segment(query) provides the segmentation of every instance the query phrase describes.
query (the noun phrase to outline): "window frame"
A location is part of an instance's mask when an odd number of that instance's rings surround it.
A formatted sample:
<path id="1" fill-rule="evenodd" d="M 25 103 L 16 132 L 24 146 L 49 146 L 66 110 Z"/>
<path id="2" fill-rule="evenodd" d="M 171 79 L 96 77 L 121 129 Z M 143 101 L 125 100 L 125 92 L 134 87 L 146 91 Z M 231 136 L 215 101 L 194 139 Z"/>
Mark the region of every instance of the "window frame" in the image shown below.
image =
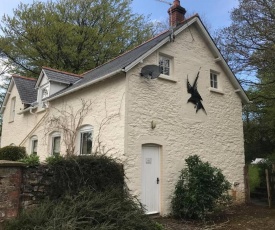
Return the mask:
<path id="1" fill-rule="evenodd" d="M 43 100 L 43 99 L 48 97 L 49 95 L 49 91 L 48 87 L 45 87 L 41 89 L 41 100 Z M 45 97 L 44 93 L 46 90 L 47 94 Z"/>
<path id="2" fill-rule="evenodd" d="M 220 74 L 214 71 L 210 71 L 210 87 L 214 89 L 219 89 L 219 85 L 218 76 Z"/>
<path id="3" fill-rule="evenodd" d="M 61 152 L 61 134 L 58 132 L 53 132 L 50 137 L 51 139 L 51 143 L 50 141 L 51 145 L 51 155 L 54 156 L 59 156 Z M 58 154 L 57 152 L 54 152 L 55 148 L 55 146 L 54 146 L 56 142 L 55 141 L 56 138 L 59 138 L 59 150 Z"/>
<path id="4" fill-rule="evenodd" d="M 78 137 L 79 145 L 79 155 L 88 155 L 92 154 L 93 142 L 93 127 L 90 125 L 86 125 L 82 127 L 79 131 L 79 139 Z M 86 147 L 86 148 L 90 150 L 89 151 L 88 153 L 86 149 L 86 153 L 83 153 L 83 150 L 84 152 L 83 144 L 85 140 L 83 138 L 84 136 L 83 135 L 87 133 L 90 133 L 90 137 L 88 137 L 91 141 L 91 146 L 89 147 L 87 142 Z"/>
<path id="5" fill-rule="evenodd" d="M 38 151 L 37 152 L 38 146 L 38 137 L 36 136 L 32 136 L 30 142 L 30 154 L 32 154 L 37 155 Z M 36 152 L 33 150 L 35 150 L 35 146 L 36 148 Z M 36 145 L 35 144 L 36 142 Z"/>
<path id="6" fill-rule="evenodd" d="M 12 97 L 11 100 L 10 109 L 10 113 L 9 122 L 13 122 L 15 117 L 15 113 L 16 107 L 15 109 L 16 105 L 16 97 Z"/>
<path id="7" fill-rule="evenodd" d="M 160 69 L 161 75 L 168 77 L 171 77 L 173 72 L 172 71 L 173 58 L 167 55 L 160 53 L 158 57 L 158 65 Z M 163 62 L 161 65 L 162 59 L 165 59 L 163 60 L 168 61 L 168 67 L 163 64 Z M 164 71 L 162 70 L 165 68 L 169 69 L 168 70 L 168 74 Z"/>

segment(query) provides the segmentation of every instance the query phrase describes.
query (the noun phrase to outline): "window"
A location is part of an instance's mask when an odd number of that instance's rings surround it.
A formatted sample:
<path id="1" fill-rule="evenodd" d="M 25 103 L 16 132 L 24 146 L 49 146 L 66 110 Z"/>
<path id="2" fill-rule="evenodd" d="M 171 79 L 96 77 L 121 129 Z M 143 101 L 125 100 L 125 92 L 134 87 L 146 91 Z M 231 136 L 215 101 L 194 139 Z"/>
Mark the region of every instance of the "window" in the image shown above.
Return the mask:
<path id="1" fill-rule="evenodd" d="M 42 99 L 46 98 L 47 96 L 48 98 L 49 93 L 48 95 L 48 90 L 49 89 L 46 88 L 42 89 Z"/>
<path id="2" fill-rule="evenodd" d="M 10 122 L 14 121 L 15 113 L 16 98 L 17 97 L 13 97 L 11 100 L 10 115 Z"/>
<path id="3" fill-rule="evenodd" d="M 80 154 L 82 155 L 91 154 L 92 152 L 92 126 L 84 126 L 80 131 Z"/>
<path id="4" fill-rule="evenodd" d="M 161 74 L 163 74 L 169 76 L 171 75 L 171 59 L 167 57 L 163 56 L 160 56 L 159 59 L 159 65 Z"/>
<path id="5" fill-rule="evenodd" d="M 51 137 L 51 154 L 55 156 L 60 155 L 60 151 L 61 139 L 60 133 L 56 132 L 52 134 Z"/>
<path id="6" fill-rule="evenodd" d="M 210 85 L 212 88 L 216 88 L 217 90 L 218 86 L 217 75 L 216 73 L 210 72 Z"/>
<path id="7" fill-rule="evenodd" d="M 31 149 L 30 153 L 33 154 L 37 155 L 37 153 L 38 141 L 37 136 L 33 136 L 31 139 Z"/>

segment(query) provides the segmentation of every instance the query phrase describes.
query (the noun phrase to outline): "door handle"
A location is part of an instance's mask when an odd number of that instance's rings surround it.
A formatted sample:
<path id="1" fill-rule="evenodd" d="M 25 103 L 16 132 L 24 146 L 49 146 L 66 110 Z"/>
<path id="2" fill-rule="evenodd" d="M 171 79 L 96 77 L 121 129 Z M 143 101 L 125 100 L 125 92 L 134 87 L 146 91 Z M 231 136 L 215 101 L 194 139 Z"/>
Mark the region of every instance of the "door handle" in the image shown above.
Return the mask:
<path id="1" fill-rule="evenodd" d="M 157 184 L 159 184 L 159 178 L 157 178 Z"/>

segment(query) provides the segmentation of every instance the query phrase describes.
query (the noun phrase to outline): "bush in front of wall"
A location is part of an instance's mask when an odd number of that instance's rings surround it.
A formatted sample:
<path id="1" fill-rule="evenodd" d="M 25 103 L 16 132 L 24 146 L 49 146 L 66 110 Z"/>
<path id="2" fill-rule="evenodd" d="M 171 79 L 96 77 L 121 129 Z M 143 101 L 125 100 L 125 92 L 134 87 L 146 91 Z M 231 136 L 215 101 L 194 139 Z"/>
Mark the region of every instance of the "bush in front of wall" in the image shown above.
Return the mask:
<path id="1" fill-rule="evenodd" d="M 231 200 L 227 192 L 231 187 L 229 182 L 225 178 L 220 169 L 213 167 L 207 162 L 202 162 L 198 155 L 193 155 L 186 159 L 187 168 L 182 170 L 178 181 L 175 188 L 174 195 L 172 199 L 172 215 L 177 218 L 192 219 L 204 219 L 207 213 L 214 211 L 220 204 L 226 204 Z"/>
<path id="2" fill-rule="evenodd" d="M 49 165 L 54 166 L 52 165 L 56 164 L 64 159 L 64 157 L 60 155 L 53 155 L 46 158 L 46 163 Z"/>
<path id="3" fill-rule="evenodd" d="M 23 158 L 27 157 L 27 156 L 26 152 L 25 147 L 11 146 L 7 146 L 0 148 L 0 160 L 17 161 Z"/>
<path id="4" fill-rule="evenodd" d="M 28 156 L 24 158 L 19 160 L 19 161 L 23 163 L 27 166 L 31 167 L 38 166 L 40 164 L 39 157 L 39 156 L 35 154 L 32 154 L 28 155 Z"/>
<path id="5" fill-rule="evenodd" d="M 80 191 L 77 195 L 64 197 L 57 201 L 49 201 L 44 203 L 31 211 L 27 211 L 14 220 L 8 222 L 5 227 L 6 230 L 25 230 L 34 229 L 39 230 L 62 229 L 66 230 L 73 229 L 86 230 L 84 229 L 97 230 L 122 230 L 161 230 L 165 229 L 161 225 L 156 223 L 148 216 L 144 214 L 144 211 L 136 200 L 126 192 L 120 190 L 114 189 L 102 192 L 97 192 L 89 190 Z"/>
<path id="6" fill-rule="evenodd" d="M 48 160 L 49 173 L 53 174 L 49 179 L 49 184 L 48 193 L 51 199 L 57 199 L 65 195 L 71 195 L 78 194 L 78 192 L 84 188 L 94 191 L 102 191 L 107 190 L 111 188 L 118 188 L 122 189 L 124 186 L 124 172 L 121 164 L 114 159 L 110 157 L 102 155 L 92 155 L 88 156 L 80 156 L 62 157 L 58 157 L 58 159 L 54 159 Z"/>

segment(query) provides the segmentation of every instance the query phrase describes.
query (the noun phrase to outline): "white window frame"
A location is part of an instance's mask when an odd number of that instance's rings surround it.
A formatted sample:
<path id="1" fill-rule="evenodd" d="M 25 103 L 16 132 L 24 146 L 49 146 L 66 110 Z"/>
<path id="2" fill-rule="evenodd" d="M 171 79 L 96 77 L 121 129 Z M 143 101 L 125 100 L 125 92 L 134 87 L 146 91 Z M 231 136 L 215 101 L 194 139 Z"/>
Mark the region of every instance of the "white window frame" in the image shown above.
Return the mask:
<path id="1" fill-rule="evenodd" d="M 93 127 L 90 125 L 86 125 L 82 127 L 79 131 L 79 135 L 78 139 L 79 145 L 79 155 L 88 155 L 92 154 L 93 142 Z M 89 153 L 83 153 L 84 149 L 83 148 L 83 140 L 84 142 L 83 138 L 85 133 L 91 133 L 91 137 L 90 138 L 92 142 L 91 144 L 90 151 Z"/>
<path id="2" fill-rule="evenodd" d="M 43 89 L 42 87 L 41 94 L 41 99 L 43 99 L 49 96 L 49 91 L 48 87 L 44 87 Z M 48 94 L 44 95 L 44 93 L 45 92 Z"/>
<path id="3" fill-rule="evenodd" d="M 38 150 L 37 152 L 38 146 L 38 137 L 36 136 L 32 136 L 30 140 L 30 154 L 34 154 L 37 155 L 37 154 Z M 34 150 L 35 144 L 36 142 L 36 153 Z"/>
<path id="4" fill-rule="evenodd" d="M 16 105 L 16 97 L 12 97 L 11 100 L 11 102 L 10 107 L 11 105 L 10 110 L 10 117 L 9 121 L 12 122 L 14 121 L 15 115 L 15 111 L 16 107 L 15 109 Z"/>
<path id="5" fill-rule="evenodd" d="M 60 155 L 61 153 L 61 134 L 58 132 L 53 132 L 50 137 L 51 151 L 51 155 L 53 156 Z M 60 138 L 59 145 L 59 153 L 56 153 L 54 152 L 55 148 L 54 143 L 55 145 L 55 141 L 53 141 L 57 138 Z"/>
<path id="6" fill-rule="evenodd" d="M 210 71 L 210 87 L 215 89 L 219 89 L 219 85 L 218 76 L 220 74 L 216 73 L 218 72 Z"/>
<path id="7" fill-rule="evenodd" d="M 38 93 L 38 104 L 42 107 L 44 106 L 42 100 L 50 95 L 50 85 L 51 84 L 47 83 L 45 84 L 39 88 Z M 48 93 L 47 96 L 43 95 L 44 90 L 47 90 Z"/>
<path id="8" fill-rule="evenodd" d="M 158 64 L 160 68 L 160 71 L 162 75 L 170 77 L 172 76 L 172 72 L 173 58 L 167 55 L 161 54 L 159 54 L 159 57 Z M 168 66 L 167 63 L 166 64 L 165 61 L 167 62 L 168 60 Z M 165 69 L 167 70 L 162 70 Z"/>

